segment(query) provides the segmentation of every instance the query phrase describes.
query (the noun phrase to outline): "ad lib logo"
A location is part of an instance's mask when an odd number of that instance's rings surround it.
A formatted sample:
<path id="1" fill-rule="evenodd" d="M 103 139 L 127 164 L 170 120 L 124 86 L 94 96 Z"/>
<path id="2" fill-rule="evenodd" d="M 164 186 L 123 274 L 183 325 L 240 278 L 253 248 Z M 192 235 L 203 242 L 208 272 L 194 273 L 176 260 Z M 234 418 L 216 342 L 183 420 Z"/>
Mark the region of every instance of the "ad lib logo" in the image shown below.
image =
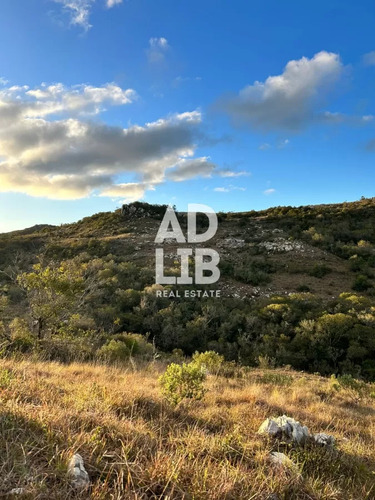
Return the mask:
<path id="1" fill-rule="evenodd" d="M 164 271 L 164 248 L 156 248 L 156 283 L 163 285 L 192 285 L 190 284 L 207 285 L 215 283 L 220 279 L 220 271 L 218 267 L 220 259 L 218 252 L 209 248 L 195 248 L 195 252 L 190 248 L 177 248 L 177 254 L 180 258 L 181 266 L 180 276 L 165 276 Z M 187 216 L 187 238 L 185 238 L 173 207 L 168 207 L 160 226 L 155 239 L 155 244 L 163 244 L 167 240 L 173 239 L 180 244 L 200 244 L 206 242 L 215 236 L 218 226 L 218 222 L 216 214 L 214 210 L 206 205 L 196 204 L 189 204 Z M 197 213 L 205 214 L 208 219 L 208 229 L 203 233 L 197 233 Z M 195 262 L 194 269 L 195 269 L 194 278 L 189 275 L 189 262 L 193 258 Z"/>

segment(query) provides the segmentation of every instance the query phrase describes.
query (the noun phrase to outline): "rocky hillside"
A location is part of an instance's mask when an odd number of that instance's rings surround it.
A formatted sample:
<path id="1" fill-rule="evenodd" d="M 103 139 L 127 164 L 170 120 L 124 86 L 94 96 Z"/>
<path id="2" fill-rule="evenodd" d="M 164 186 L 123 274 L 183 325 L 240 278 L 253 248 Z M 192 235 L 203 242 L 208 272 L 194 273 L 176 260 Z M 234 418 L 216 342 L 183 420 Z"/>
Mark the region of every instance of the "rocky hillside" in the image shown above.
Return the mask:
<path id="1" fill-rule="evenodd" d="M 237 297 L 282 294 L 300 291 L 309 291 L 325 297 L 335 296 L 344 291 L 350 291 L 358 278 L 362 276 L 362 286 L 357 284 L 358 291 L 372 291 L 374 286 L 375 252 L 375 199 L 365 199 L 358 202 L 330 205 L 299 207 L 279 207 L 260 212 L 228 213 L 219 213 L 219 230 L 209 246 L 219 251 L 222 263 L 222 276 L 219 286 L 225 293 Z M 29 258 L 42 251 L 54 258 L 72 257 L 86 251 L 95 256 L 101 256 L 107 253 L 126 257 L 130 260 L 143 263 L 153 270 L 155 261 L 155 247 L 154 240 L 166 206 L 154 206 L 143 203 L 134 203 L 121 210 L 93 215 L 72 224 L 66 224 L 58 227 L 39 224 L 31 228 L 0 235 L 1 263 L 3 267 L 13 263 L 16 257 L 20 260 Z M 176 258 L 176 245 L 170 244 L 166 248 L 166 262 L 172 267 Z M 242 272 L 250 260 L 252 271 Z M 185 219 L 181 213 L 182 226 Z"/>
<path id="2" fill-rule="evenodd" d="M 112 337 L 127 331 L 148 336 L 158 349 L 169 352 L 180 348 L 187 356 L 197 351 L 214 350 L 246 365 L 256 365 L 265 358 L 271 366 L 291 365 L 295 368 L 324 374 L 339 373 L 375 379 L 375 199 L 363 199 L 357 202 L 332 205 L 298 207 L 278 207 L 261 212 L 219 213 L 219 229 L 208 245 L 220 253 L 221 278 L 214 288 L 221 290 L 221 299 L 192 297 L 187 300 L 177 297 L 157 297 L 155 285 L 155 238 L 166 207 L 141 203 L 134 203 L 114 212 L 100 213 L 77 222 L 56 227 L 40 225 L 26 230 L 0 235 L 0 308 L 3 334 L 8 350 L 15 350 L 14 336 L 27 337 L 25 349 L 35 350 L 35 337 L 53 359 L 70 359 L 73 353 L 51 348 L 51 343 L 69 337 L 72 343 L 80 341 L 80 355 L 91 360 Z M 174 241 L 164 244 L 166 274 L 178 276 L 181 270 Z M 182 229 L 186 231 L 186 214 L 178 214 Z M 197 225 L 204 231 L 205 218 L 201 218 Z"/>

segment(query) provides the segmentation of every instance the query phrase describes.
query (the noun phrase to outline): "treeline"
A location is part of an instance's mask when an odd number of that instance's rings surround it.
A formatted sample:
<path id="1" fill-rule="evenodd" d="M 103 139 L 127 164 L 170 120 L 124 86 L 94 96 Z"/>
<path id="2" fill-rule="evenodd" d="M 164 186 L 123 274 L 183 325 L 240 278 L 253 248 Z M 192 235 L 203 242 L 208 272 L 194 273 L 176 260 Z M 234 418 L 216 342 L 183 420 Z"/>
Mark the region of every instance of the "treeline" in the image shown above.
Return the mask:
<path id="1" fill-rule="evenodd" d="M 310 293 L 299 293 L 255 300 L 229 298 L 201 300 L 158 298 L 152 270 L 111 255 L 94 259 L 86 252 L 74 258 L 59 262 L 38 262 L 31 271 L 10 275 L 2 289 L 0 305 L 2 317 L 1 330 L 3 355 L 20 351 L 46 351 L 50 359 L 68 360 L 74 357 L 92 359 L 96 356 L 115 358 L 129 355 L 129 338 L 124 332 L 136 333 L 149 340 L 159 350 L 169 352 L 179 349 L 186 355 L 191 355 L 196 351 L 214 350 L 231 360 L 247 365 L 291 366 L 297 369 L 328 374 L 349 374 L 375 380 L 375 299 L 352 292 L 342 294 L 337 298 L 327 301 Z M 137 340 L 138 347 L 140 337 L 130 337 Z"/>

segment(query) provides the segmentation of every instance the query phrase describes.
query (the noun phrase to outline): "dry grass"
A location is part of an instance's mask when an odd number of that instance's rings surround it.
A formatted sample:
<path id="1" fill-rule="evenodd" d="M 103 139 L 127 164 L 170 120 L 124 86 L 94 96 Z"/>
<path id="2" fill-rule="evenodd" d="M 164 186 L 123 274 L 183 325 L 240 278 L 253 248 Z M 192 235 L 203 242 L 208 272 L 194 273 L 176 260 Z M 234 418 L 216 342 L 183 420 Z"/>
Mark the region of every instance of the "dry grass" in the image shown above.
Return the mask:
<path id="1" fill-rule="evenodd" d="M 66 499 L 70 498 L 111 499 L 267 499 L 274 492 L 281 499 L 375 499 L 375 404 L 371 399 L 357 403 L 344 392 L 334 392 L 328 379 L 291 372 L 271 372 L 251 371 L 242 378 L 209 377 L 207 384 L 209 390 L 203 400 L 184 403 L 173 409 L 161 399 L 157 379 L 164 365 L 154 364 L 125 369 L 79 364 L 65 365 L 26 361 L 0 360 L 0 496 L 17 487 L 26 488 L 30 499 Z M 286 444 L 272 443 L 257 435 L 256 431 L 265 418 L 285 413 L 299 420 L 313 432 L 328 432 L 337 438 L 336 450 L 329 450 L 311 445 L 298 449 Z M 75 451 L 83 456 L 92 484 L 90 492 L 78 496 L 71 490 L 66 478 L 67 461 Z M 268 456 L 271 450 L 281 450 L 296 462 L 299 472 L 283 470 L 269 463 Z"/>

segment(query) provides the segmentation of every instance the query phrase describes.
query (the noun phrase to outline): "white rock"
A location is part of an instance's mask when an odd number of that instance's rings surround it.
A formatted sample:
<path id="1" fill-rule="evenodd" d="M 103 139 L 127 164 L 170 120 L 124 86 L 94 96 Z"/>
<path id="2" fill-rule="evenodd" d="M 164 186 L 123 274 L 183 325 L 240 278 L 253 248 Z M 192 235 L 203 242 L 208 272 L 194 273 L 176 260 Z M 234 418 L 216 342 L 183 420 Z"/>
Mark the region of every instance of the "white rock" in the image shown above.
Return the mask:
<path id="1" fill-rule="evenodd" d="M 87 472 L 84 466 L 83 458 L 78 454 L 74 454 L 69 463 L 68 468 L 68 474 L 71 478 L 71 482 L 72 486 L 76 489 L 83 489 L 87 488 L 90 484 L 90 480 Z"/>
<path id="2" fill-rule="evenodd" d="M 284 467 L 291 471 L 299 478 L 301 478 L 301 475 L 297 466 L 290 458 L 283 453 L 277 452 L 271 452 L 269 458 L 272 463 L 278 466 Z"/>
<path id="3" fill-rule="evenodd" d="M 270 461 L 275 464 L 278 465 L 288 465 L 293 462 L 291 460 L 291 459 L 284 454 L 285 453 L 277 452 L 271 452 L 270 455 Z"/>
<path id="4" fill-rule="evenodd" d="M 260 434 L 267 434 L 273 437 L 277 437 L 275 436 L 279 435 L 281 436 L 282 431 L 279 425 L 273 420 L 269 418 L 267 418 L 262 424 L 259 429 L 258 432 Z"/>
<path id="5" fill-rule="evenodd" d="M 261 434 L 267 434 L 273 437 L 283 438 L 294 442 L 298 444 L 303 444 L 309 436 L 309 432 L 307 427 L 303 426 L 292 418 L 284 415 L 275 419 L 266 419 L 260 427 L 258 431 Z"/>
<path id="6" fill-rule="evenodd" d="M 27 491 L 23 488 L 15 488 L 13 489 L 6 494 L 8 495 L 24 495 L 26 492 Z"/>
<path id="7" fill-rule="evenodd" d="M 316 443 L 323 446 L 328 446 L 333 447 L 335 443 L 335 438 L 332 436 L 325 433 L 317 433 L 319 434 L 315 434 L 313 437 Z"/>

